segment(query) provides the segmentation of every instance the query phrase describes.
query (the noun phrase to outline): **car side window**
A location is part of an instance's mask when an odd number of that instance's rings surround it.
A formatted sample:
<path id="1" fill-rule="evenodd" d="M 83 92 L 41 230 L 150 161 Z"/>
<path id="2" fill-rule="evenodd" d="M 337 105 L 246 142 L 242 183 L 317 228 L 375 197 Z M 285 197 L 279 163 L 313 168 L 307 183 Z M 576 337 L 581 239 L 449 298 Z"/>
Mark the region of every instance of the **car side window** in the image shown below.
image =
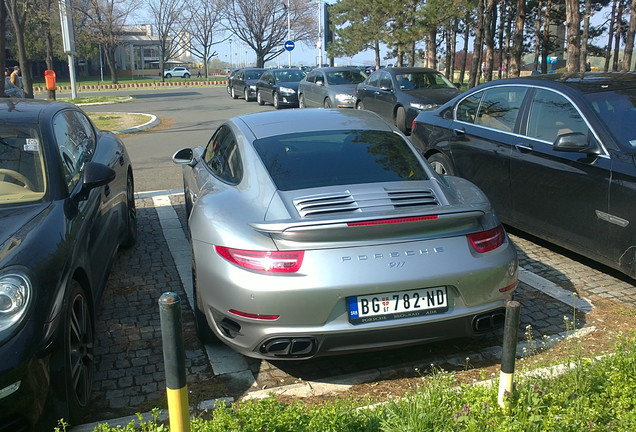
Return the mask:
<path id="1" fill-rule="evenodd" d="M 64 175 L 69 191 L 71 191 L 79 181 L 83 173 L 86 162 L 90 161 L 94 152 L 96 140 L 94 130 L 90 122 L 82 113 L 71 110 L 66 110 L 57 114 L 53 120 L 53 129 Z"/>
<path id="2" fill-rule="evenodd" d="M 203 157 L 204 161 L 214 174 L 222 180 L 232 184 L 238 184 L 242 177 L 243 172 L 241 159 L 235 136 L 227 126 L 221 126 L 212 137 L 207 146 Z"/>
<path id="3" fill-rule="evenodd" d="M 587 124 L 573 104 L 562 95 L 551 90 L 538 89 L 533 98 L 528 121 L 527 132 L 528 136 L 553 143 L 559 135 L 568 133 L 577 132 L 587 135 L 589 131 Z"/>
<path id="4" fill-rule="evenodd" d="M 380 79 L 379 83 L 379 87 L 383 89 L 392 89 L 393 87 L 391 77 L 389 73 L 383 72 Z"/>
<path id="5" fill-rule="evenodd" d="M 484 93 L 482 90 L 469 96 L 463 100 L 457 105 L 456 114 L 456 120 L 470 123 L 474 123 L 477 115 L 477 111 L 482 97 Z"/>
<path id="6" fill-rule="evenodd" d="M 507 86 L 498 88 L 486 89 L 481 101 L 475 123 L 484 126 L 504 131 L 510 132 L 514 131 L 521 104 L 526 93 L 527 89 L 520 87 Z"/>
<path id="7" fill-rule="evenodd" d="M 314 83 L 315 82 L 316 74 L 315 72 L 312 72 L 307 76 L 306 81 L 310 83 Z"/>
<path id="8" fill-rule="evenodd" d="M 374 73 L 376 74 L 372 74 L 368 79 L 367 85 L 374 87 L 379 87 L 380 74 L 378 73 Z"/>

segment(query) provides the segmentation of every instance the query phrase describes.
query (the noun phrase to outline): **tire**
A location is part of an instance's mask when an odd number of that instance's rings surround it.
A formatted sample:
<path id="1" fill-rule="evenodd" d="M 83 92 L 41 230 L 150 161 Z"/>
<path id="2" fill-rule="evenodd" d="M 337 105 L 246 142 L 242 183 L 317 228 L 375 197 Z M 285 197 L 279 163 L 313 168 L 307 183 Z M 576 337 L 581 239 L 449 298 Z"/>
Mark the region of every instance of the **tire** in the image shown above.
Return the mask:
<path id="1" fill-rule="evenodd" d="M 250 89 L 246 88 L 244 90 L 244 96 L 245 102 L 250 102 L 249 90 Z"/>
<path id="2" fill-rule="evenodd" d="M 276 110 L 277 108 L 277 110 L 281 108 L 280 105 L 279 95 L 276 91 L 273 95 L 273 105 Z"/>
<path id="3" fill-rule="evenodd" d="M 232 86 L 230 94 L 231 94 L 232 99 L 238 99 L 238 95 L 237 95 L 234 87 Z"/>
<path id="4" fill-rule="evenodd" d="M 201 308 L 199 298 L 196 279 L 196 268 L 194 264 L 194 258 L 193 261 L 192 275 L 193 293 L 193 309 L 195 325 L 195 329 L 197 336 L 202 343 L 214 343 L 219 340 L 209 326 L 204 312 Z"/>
<path id="5" fill-rule="evenodd" d="M 299 108 L 301 109 L 306 108 L 304 95 L 303 94 L 299 94 Z"/>
<path id="6" fill-rule="evenodd" d="M 323 104 L 324 108 L 332 108 L 332 104 L 331 100 L 327 97 L 324 101 Z"/>
<path id="7" fill-rule="evenodd" d="M 402 108 L 401 106 L 397 108 L 395 120 L 395 124 L 398 129 L 405 134 L 408 134 L 410 129 L 406 124 L 406 113 L 403 107 Z"/>
<path id="8" fill-rule="evenodd" d="M 358 101 L 356 107 L 359 110 L 363 110 L 365 109 L 362 101 Z"/>
<path id="9" fill-rule="evenodd" d="M 164 76 L 167 78 L 172 78 L 172 75 L 169 73 Z"/>
<path id="10" fill-rule="evenodd" d="M 256 100 L 258 104 L 258 105 L 262 106 L 264 105 L 264 101 L 262 99 L 261 92 L 258 90 L 257 89 L 256 96 Z"/>
<path id="11" fill-rule="evenodd" d="M 80 284 L 73 279 L 69 285 L 69 290 L 63 315 L 62 332 L 59 348 L 53 353 L 52 362 L 52 390 L 57 399 L 61 398 L 64 402 L 57 405 L 56 415 L 60 418 L 64 418 L 71 424 L 78 424 L 84 415 L 91 400 L 91 396 L 95 371 L 94 352 L 95 340 L 93 315 L 90 305 Z"/>
<path id="12" fill-rule="evenodd" d="M 127 177 L 126 205 L 125 209 L 126 223 L 125 233 L 121 245 L 122 247 L 127 248 L 131 247 L 136 243 L 138 234 L 136 208 L 134 192 L 134 182 L 132 173 L 129 173 Z"/>
<path id="13" fill-rule="evenodd" d="M 445 155 L 441 153 L 436 153 L 428 157 L 428 161 L 433 168 L 438 174 L 454 176 L 456 171 L 449 158 Z"/>
<path id="14" fill-rule="evenodd" d="M 190 79 L 190 74 L 186 74 L 188 73 L 184 74 L 184 78 L 188 79 L 189 77 Z"/>

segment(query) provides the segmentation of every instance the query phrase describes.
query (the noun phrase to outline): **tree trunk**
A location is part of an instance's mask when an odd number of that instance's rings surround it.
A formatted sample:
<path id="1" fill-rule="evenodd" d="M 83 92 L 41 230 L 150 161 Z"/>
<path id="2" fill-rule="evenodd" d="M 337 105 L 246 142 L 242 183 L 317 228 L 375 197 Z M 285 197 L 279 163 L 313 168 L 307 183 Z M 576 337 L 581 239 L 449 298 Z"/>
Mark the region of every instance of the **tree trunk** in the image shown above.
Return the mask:
<path id="1" fill-rule="evenodd" d="M 432 28 L 434 29 L 429 29 L 426 39 L 427 39 L 426 44 L 426 60 L 427 66 L 436 69 L 437 67 L 436 61 L 437 47 L 436 43 L 437 33 L 437 28 Z"/>
<path id="2" fill-rule="evenodd" d="M 630 8 L 630 16 L 629 27 L 625 44 L 624 57 L 622 64 L 621 70 L 625 72 L 629 71 L 631 69 L 632 57 L 634 48 L 634 44 L 636 29 L 636 0 L 632 0 Z"/>
<path id="3" fill-rule="evenodd" d="M 513 36 L 510 60 L 510 66 L 508 72 L 511 77 L 519 77 L 522 59 L 523 47 L 523 31 L 525 24 L 526 13 L 525 8 L 526 3 L 525 0 L 517 0 L 517 8 L 515 18 L 515 30 Z"/>
<path id="4" fill-rule="evenodd" d="M 586 72 L 586 67 L 588 54 L 588 50 L 587 48 L 589 40 L 589 35 L 591 12 L 591 0 L 585 0 L 584 12 L 583 23 L 583 30 L 581 36 L 579 70 L 581 72 Z"/>
<path id="5" fill-rule="evenodd" d="M 111 76 L 111 84 L 117 84 L 118 82 L 117 71 L 115 63 L 114 54 L 115 48 L 109 45 L 105 45 L 104 50 L 107 64 L 109 68 Z M 160 60 L 160 73 L 163 78 L 163 72 L 163 67 Z"/>
<path id="6" fill-rule="evenodd" d="M 616 14 L 616 29 L 615 34 L 614 53 L 612 65 L 612 71 L 618 71 L 619 63 L 620 48 L 620 44 L 622 29 L 622 17 L 624 9 L 624 5 L 623 0 L 618 0 L 618 4 Z"/>
<path id="7" fill-rule="evenodd" d="M 539 60 L 541 56 L 541 52 L 543 44 L 542 41 L 542 33 L 541 29 L 542 19 L 541 21 L 543 3 L 542 0 L 538 0 L 537 9 L 535 20 L 535 29 L 534 27 L 535 35 L 535 49 L 533 63 L 533 71 L 539 71 Z"/>
<path id="8" fill-rule="evenodd" d="M 571 73 L 579 71 L 580 62 L 579 60 L 580 54 L 580 23 L 579 0 L 566 0 L 567 51 L 566 71 Z"/>
<path id="9" fill-rule="evenodd" d="M 487 82 L 491 81 L 493 77 L 494 53 L 494 38 L 493 27 L 496 23 L 496 7 L 495 0 L 486 0 L 486 4 L 483 16 L 484 40 L 484 44 L 486 49 L 484 61 L 486 66 L 486 70 L 484 76 L 484 81 Z"/>
<path id="10" fill-rule="evenodd" d="M 379 40 L 375 39 L 374 43 L 375 63 L 377 68 L 379 68 L 381 60 L 380 51 L 380 45 Z"/>
<path id="11" fill-rule="evenodd" d="M 469 76 L 468 88 L 472 88 L 478 84 L 479 76 L 479 71 L 481 62 L 482 52 L 483 25 L 484 5 L 483 1 L 478 1 L 477 12 L 473 50 L 473 56 Z"/>
<path id="12" fill-rule="evenodd" d="M 504 59 L 506 58 L 507 54 L 508 45 L 504 41 L 504 29 L 507 28 L 509 29 L 509 15 L 507 12 L 507 1 L 501 1 L 500 6 L 501 6 L 500 13 L 500 24 L 498 32 L 498 43 L 499 49 L 498 64 L 498 79 L 501 79 L 503 76 L 505 65 Z"/>
<path id="13" fill-rule="evenodd" d="M 616 16 L 617 0 L 613 0 L 612 5 L 610 20 L 609 30 L 608 35 L 608 41 L 605 52 L 605 57 L 604 72 L 608 72 L 610 63 L 613 42 L 614 30 Z"/>
<path id="14" fill-rule="evenodd" d="M 541 72 L 546 75 L 548 71 L 548 63 L 547 58 L 549 53 L 550 47 L 550 39 L 549 26 L 551 22 L 551 17 L 552 1 L 548 0 L 546 5 L 544 25 L 541 40 L 542 45 L 541 50 Z"/>
<path id="15" fill-rule="evenodd" d="M 469 16 L 467 15 L 465 21 L 464 19 L 465 25 L 464 37 L 463 52 L 463 56 L 462 63 L 460 69 L 460 74 L 459 78 L 460 86 L 464 84 L 465 75 L 468 56 L 468 49 L 470 34 Z"/>
<path id="16" fill-rule="evenodd" d="M 451 44 L 450 53 L 447 57 L 448 59 L 446 67 L 449 72 L 449 79 L 455 83 L 454 70 L 456 56 L 457 34 L 457 24 L 458 26 L 457 20 L 455 20 L 451 29 Z"/>

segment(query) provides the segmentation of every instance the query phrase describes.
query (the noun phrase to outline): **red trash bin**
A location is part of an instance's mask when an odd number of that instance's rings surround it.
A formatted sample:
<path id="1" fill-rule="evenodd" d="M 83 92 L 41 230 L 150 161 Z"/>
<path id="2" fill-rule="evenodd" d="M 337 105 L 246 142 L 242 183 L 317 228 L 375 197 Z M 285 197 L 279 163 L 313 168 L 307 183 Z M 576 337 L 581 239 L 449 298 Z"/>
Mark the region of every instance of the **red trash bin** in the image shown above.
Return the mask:
<path id="1" fill-rule="evenodd" d="M 45 70 L 44 74 L 46 86 L 47 90 L 52 91 L 56 90 L 56 76 L 54 71 L 52 70 Z"/>

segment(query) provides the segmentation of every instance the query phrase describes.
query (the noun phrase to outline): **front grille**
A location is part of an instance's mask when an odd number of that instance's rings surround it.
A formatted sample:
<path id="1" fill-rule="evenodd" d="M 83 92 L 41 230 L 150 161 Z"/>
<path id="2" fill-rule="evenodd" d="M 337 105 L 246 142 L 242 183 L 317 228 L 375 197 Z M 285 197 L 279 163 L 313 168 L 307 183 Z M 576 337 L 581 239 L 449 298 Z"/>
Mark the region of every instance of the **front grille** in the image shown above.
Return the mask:
<path id="1" fill-rule="evenodd" d="M 293 204 L 302 218 L 345 214 L 357 212 L 378 211 L 383 210 L 387 211 L 404 208 L 431 207 L 439 204 L 432 190 L 425 188 L 408 189 L 404 188 L 383 188 L 378 190 L 353 193 L 347 190 L 340 193 L 313 195 L 294 199 Z"/>

